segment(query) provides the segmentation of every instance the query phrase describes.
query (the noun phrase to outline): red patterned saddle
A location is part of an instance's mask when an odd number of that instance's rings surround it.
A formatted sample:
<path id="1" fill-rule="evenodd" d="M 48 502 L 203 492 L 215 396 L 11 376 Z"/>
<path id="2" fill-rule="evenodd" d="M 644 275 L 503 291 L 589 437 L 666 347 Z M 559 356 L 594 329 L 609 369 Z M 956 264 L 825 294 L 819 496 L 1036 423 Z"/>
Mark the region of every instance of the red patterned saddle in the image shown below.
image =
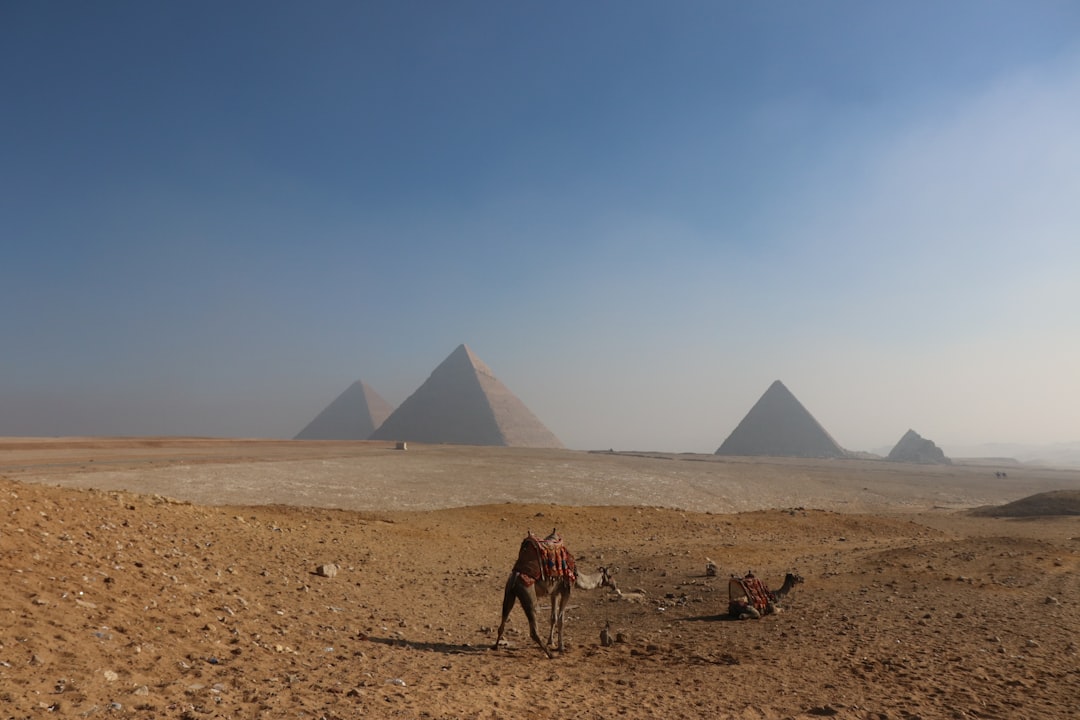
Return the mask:
<path id="1" fill-rule="evenodd" d="M 526 584 L 530 585 L 537 581 L 565 577 L 572 583 L 576 580 L 576 565 L 573 557 L 560 537 L 554 529 L 550 535 L 542 539 L 530 531 L 521 544 L 517 560 L 512 571 L 521 575 Z"/>
<path id="2" fill-rule="evenodd" d="M 743 577 L 732 576 L 729 581 L 729 612 L 734 614 L 748 606 L 753 606 L 760 614 L 765 614 L 770 604 L 774 602 L 775 598 L 763 581 L 756 577 L 752 573 L 748 573 Z"/>

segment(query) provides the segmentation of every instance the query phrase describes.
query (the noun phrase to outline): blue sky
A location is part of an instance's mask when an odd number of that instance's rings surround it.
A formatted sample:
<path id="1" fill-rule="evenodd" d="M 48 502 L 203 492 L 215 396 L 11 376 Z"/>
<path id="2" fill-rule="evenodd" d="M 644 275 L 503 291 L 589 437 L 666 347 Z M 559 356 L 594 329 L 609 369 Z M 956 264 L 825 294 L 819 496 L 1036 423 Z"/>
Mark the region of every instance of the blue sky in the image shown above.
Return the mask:
<path id="1" fill-rule="evenodd" d="M 1049 443 L 1080 440 L 1080 7 L 1074 2 L 594 2 L 44 3 L 27 1 L 0 5 L 0 338 L 0 435 L 161 434 L 291 437 L 354 380 L 363 379 L 394 405 L 403 401 L 458 344 L 464 342 L 570 447 L 713 451 L 774 379 L 781 379 L 845 448 L 891 447 L 909 427 L 945 446 L 989 442 Z"/>

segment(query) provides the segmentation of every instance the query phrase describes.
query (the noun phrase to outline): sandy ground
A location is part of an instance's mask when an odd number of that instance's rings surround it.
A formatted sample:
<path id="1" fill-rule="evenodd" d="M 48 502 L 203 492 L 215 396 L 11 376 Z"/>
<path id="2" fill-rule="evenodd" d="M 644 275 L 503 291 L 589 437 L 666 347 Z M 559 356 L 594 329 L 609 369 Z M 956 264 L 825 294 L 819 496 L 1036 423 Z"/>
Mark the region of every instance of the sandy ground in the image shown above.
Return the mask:
<path id="1" fill-rule="evenodd" d="M 804 461 L 420 446 L 402 452 L 384 444 L 189 440 L 8 440 L 0 440 L 0 718 L 77 717 L 245 718 L 465 717 L 1002 718 L 1076 718 L 1080 684 L 1080 518 L 999 519 L 970 517 L 963 511 L 1053 489 L 1080 489 L 1080 472 L 1013 466 L 920 467 L 869 461 Z M 574 592 L 567 621 L 567 650 L 550 661 L 530 642 L 520 609 L 510 616 L 508 646 L 492 651 L 503 585 L 526 531 L 547 532 L 556 526 L 584 568 L 613 567 L 623 598 L 605 589 Z M 788 597 L 783 613 L 756 621 L 727 620 L 727 577 L 751 569 L 776 586 L 788 570 L 806 578 Z M 602 648 L 598 634 L 607 623 L 624 641 Z M 705 576 L 706 558 L 720 565 L 719 577 Z M 315 572 L 328 562 L 340 568 L 333 578 Z"/>

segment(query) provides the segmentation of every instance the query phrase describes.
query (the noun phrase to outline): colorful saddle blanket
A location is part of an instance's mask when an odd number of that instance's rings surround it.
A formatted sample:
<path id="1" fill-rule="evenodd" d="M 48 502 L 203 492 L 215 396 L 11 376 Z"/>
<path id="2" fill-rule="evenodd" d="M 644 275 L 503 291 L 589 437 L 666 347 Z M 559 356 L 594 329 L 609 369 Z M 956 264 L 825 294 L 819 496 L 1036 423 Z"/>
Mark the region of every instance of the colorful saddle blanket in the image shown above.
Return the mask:
<path id="1" fill-rule="evenodd" d="M 576 579 L 576 565 L 573 557 L 564 544 L 561 537 L 553 530 L 550 535 L 542 539 L 530 532 L 522 542 L 513 572 L 520 574 L 528 586 L 539 580 L 566 577 L 572 584 Z"/>
<path id="2" fill-rule="evenodd" d="M 741 605 L 749 605 L 764 614 L 770 604 L 774 601 L 774 597 L 762 580 L 756 577 L 751 572 L 743 578 L 732 576 L 729 581 L 729 604 L 733 607 Z"/>

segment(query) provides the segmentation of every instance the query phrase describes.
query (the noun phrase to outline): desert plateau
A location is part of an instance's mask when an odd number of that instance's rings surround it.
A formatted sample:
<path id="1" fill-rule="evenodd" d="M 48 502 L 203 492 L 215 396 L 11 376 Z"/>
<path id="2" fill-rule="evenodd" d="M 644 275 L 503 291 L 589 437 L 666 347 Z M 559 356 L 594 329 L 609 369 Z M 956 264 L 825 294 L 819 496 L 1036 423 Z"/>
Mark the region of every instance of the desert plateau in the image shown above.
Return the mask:
<path id="1" fill-rule="evenodd" d="M 1080 471 L 1003 463 L 924 465 L 853 459 L 816 460 L 432 445 L 373 442 L 225 440 L 190 438 L 6 438 L 0 449 L 0 718 L 520 718 L 890 718 L 1077 718 L 1080 689 L 1080 520 L 1071 501 L 1080 490 Z M 620 589 L 574 590 L 566 620 L 567 648 L 550 660 L 532 643 L 521 608 L 511 612 L 505 645 L 493 650 L 504 585 L 526 532 L 545 534 L 556 527 L 584 572 L 608 567 Z M 784 600 L 782 612 L 755 620 L 728 619 L 728 578 L 751 571 L 775 589 L 789 571 L 805 578 Z M 993 517 L 970 511 L 1052 491 L 1067 491 L 1039 516 Z M 600 643 L 605 627 L 616 641 Z"/>

